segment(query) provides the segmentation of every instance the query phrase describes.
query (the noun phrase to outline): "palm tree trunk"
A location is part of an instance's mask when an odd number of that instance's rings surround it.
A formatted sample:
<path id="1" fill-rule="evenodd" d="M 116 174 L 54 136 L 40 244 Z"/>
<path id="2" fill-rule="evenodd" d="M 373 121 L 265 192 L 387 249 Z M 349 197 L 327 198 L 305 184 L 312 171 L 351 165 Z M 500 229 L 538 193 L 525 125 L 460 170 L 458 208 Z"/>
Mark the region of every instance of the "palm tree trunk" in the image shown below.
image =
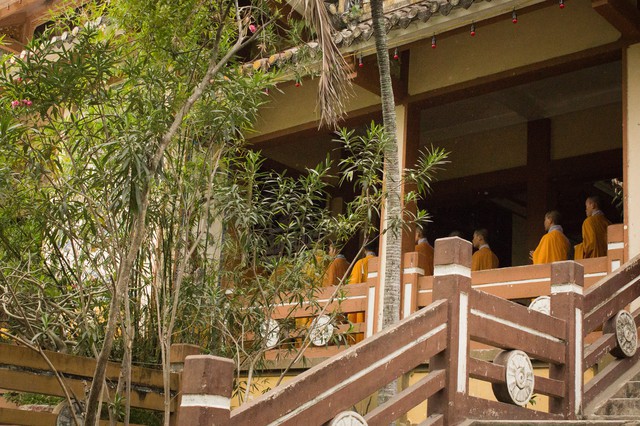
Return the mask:
<path id="1" fill-rule="evenodd" d="M 390 64 L 383 12 L 383 0 L 370 0 L 372 20 L 380 79 L 381 99 L 384 130 L 387 138 L 386 148 L 384 153 L 385 161 L 384 182 L 387 194 L 385 202 L 386 246 L 384 278 L 383 321 L 383 329 L 399 321 L 400 303 L 400 284 L 401 240 L 402 230 L 396 226 L 400 223 L 402 211 L 400 189 L 400 176 L 398 150 L 396 131 L 396 118 L 394 97 L 390 72 Z M 395 381 L 379 392 L 379 399 L 382 403 L 394 395 L 398 389 Z"/>

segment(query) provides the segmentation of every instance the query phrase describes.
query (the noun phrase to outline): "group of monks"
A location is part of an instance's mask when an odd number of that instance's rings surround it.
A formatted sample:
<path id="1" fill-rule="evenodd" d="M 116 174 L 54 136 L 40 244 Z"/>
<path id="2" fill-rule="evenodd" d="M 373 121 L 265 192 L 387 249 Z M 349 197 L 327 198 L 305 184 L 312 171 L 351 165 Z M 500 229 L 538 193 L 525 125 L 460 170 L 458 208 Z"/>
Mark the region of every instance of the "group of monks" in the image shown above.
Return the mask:
<path id="1" fill-rule="evenodd" d="M 599 197 L 590 195 L 585 202 L 585 209 L 586 217 L 582 226 L 582 242 L 573 248 L 564 233 L 560 222 L 561 218 L 560 213 L 554 210 L 545 213 L 544 224 L 546 233 L 542 238 L 536 249 L 530 252 L 530 257 L 534 264 L 540 264 L 572 259 L 584 259 L 605 256 L 607 252 L 607 227 L 611 224 L 600 208 L 601 204 Z"/>
<path id="2" fill-rule="evenodd" d="M 586 217 L 582 226 L 582 242 L 573 247 L 563 232 L 560 213 L 554 209 L 546 213 L 544 219 L 544 228 L 546 232 L 535 250 L 530 251 L 530 258 L 534 264 L 541 264 L 570 259 L 581 259 L 605 256 L 607 249 L 607 228 L 610 223 L 600 208 L 601 204 L 599 197 L 590 195 L 585 202 L 585 209 Z M 474 231 L 472 242 L 475 251 L 472 256 L 472 271 L 499 268 L 499 260 L 488 244 L 489 236 L 487 229 L 481 228 Z M 323 279 L 323 286 L 337 285 L 347 274 L 349 263 L 343 255 L 337 253 L 332 245 L 329 255 L 333 259 Z M 434 249 L 429 243 L 422 228 L 417 227 L 415 238 L 415 251 L 422 254 L 426 259 L 425 275 L 433 275 L 433 265 Z M 361 283 L 366 281 L 367 276 L 369 259 L 376 256 L 375 247 L 370 245 L 366 248 L 364 257 L 356 262 L 350 274 L 349 283 Z"/>

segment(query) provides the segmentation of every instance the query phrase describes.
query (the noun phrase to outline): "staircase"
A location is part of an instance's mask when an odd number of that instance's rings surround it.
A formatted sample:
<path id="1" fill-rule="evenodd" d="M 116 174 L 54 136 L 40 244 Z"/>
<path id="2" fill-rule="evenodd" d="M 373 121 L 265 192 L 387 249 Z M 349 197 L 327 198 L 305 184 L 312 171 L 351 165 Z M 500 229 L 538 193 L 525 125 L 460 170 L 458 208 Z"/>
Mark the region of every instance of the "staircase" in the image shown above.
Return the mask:
<path id="1" fill-rule="evenodd" d="M 629 379 L 622 378 L 618 383 L 611 386 L 605 394 L 612 394 L 611 397 L 598 404 L 593 413 L 586 416 L 593 421 L 618 421 L 622 424 L 636 425 L 640 425 L 640 373 L 637 366 L 626 375 L 633 376 Z"/>

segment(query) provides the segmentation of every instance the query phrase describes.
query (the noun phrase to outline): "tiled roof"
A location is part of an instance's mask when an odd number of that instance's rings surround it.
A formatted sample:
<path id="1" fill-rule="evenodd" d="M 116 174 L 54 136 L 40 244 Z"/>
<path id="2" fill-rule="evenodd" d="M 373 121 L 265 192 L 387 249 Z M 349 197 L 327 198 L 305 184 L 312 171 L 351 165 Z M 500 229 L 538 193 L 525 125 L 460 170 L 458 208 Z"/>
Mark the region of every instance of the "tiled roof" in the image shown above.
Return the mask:
<path id="1" fill-rule="evenodd" d="M 417 22 L 426 23 L 431 17 L 436 15 L 447 16 L 453 9 L 458 8 L 468 9 L 474 2 L 483 0 L 424 0 L 402 6 L 396 3 L 397 7 L 385 14 L 385 26 L 387 33 L 401 29 L 405 29 L 412 23 Z M 370 13 L 364 14 L 357 20 L 348 21 L 345 14 L 340 14 L 330 7 L 330 12 L 335 16 L 334 23 L 339 23 L 343 28 L 336 30 L 334 37 L 334 41 L 339 48 L 347 48 L 368 41 L 373 35 L 373 28 Z M 304 48 L 294 47 L 273 55 L 268 58 L 261 58 L 244 65 L 245 71 L 258 70 L 266 70 L 273 66 L 278 66 L 288 62 L 295 62 L 299 54 Z M 312 52 L 318 50 L 318 42 L 310 42 L 304 47 Z"/>

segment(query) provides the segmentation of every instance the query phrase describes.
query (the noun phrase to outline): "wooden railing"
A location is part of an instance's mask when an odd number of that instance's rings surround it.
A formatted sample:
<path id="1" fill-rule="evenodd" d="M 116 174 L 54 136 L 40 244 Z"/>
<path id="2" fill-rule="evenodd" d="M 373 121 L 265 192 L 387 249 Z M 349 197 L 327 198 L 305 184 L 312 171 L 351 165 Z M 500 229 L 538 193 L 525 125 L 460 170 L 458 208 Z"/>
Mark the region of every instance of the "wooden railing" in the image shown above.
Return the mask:
<path id="1" fill-rule="evenodd" d="M 330 297 L 337 292 L 334 286 L 322 289 L 318 296 L 316 309 L 327 308 L 327 312 L 333 312 L 337 309 L 344 314 L 360 312 L 364 313 L 364 321 L 351 324 L 336 324 L 336 333 L 364 333 L 364 337 L 369 337 L 382 328 L 377 321 L 380 292 L 378 274 L 378 258 L 372 258 L 369 263 L 367 283 L 344 285 L 340 291 L 342 297 L 339 303 Z M 509 300 L 516 301 L 525 304 L 540 296 L 549 296 L 551 292 L 551 268 L 550 264 L 511 267 L 471 272 L 472 288 Z M 417 252 L 404 254 L 401 296 L 401 308 L 400 317 L 405 318 L 432 302 L 434 276 L 424 276 L 426 259 Z M 589 288 L 623 263 L 623 224 L 610 225 L 608 230 L 609 248 L 607 256 L 593 259 L 584 259 L 577 261 L 584 269 L 584 287 Z M 286 318 L 314 318 L 314 312 L 310 311 L 308 306 L 301 306 L 295 296 L 291 303 L 281 305 L 275 312 L 274 319 L 279 320 Z M 345 345 L 312 346 L 305 350 L 306 360 L 321 359 L 332 356 L 345 349 Z M 288 350 L 277 348 L 267 353 L 267 359 L 285 361 L 296 354 Z M 588 342 L 596 339 L 600 336 L 598 331 L 588 337 Z"/>
<path id="2" fill-rule="evenodd" d="M 617 301 L 587 309 L 594 302 L 584 300 L 584 265 L 571 261 L 553 263 L 550 267 L 550 314 L 545 314 L 471 287 L 471 244 L 457 237 L 436 241 L 435 264 L 432 291 L 434 302 L 404 319 L 399 324 L 377 334 L 308 370 L 289 382 L 234 410 L 230 411 L 231 384 L 218 380 L 205 386 L 191 382 L 187 399 L 192 402 L 180 408 L 178 418 L 180 424 L 198 425 L 204 419 L 217 425 L 280 424 L 298 424 L 321 425 L 344 416 L 358 416 L 347 409 L 428 360 L 430 374 L 363 416 L 368 425 L 388 424 L 427 399 L 427 424 L 455 424 L 467 418 L 486 419 L 573 419 L 580 417 L 583 397 L 583 338 L 587 331 L 591 311 L 608 312 L 628 302 L 640 286 L 629 284 L 630 290 L 617 291 L 625 297 Z M 212 357 L 187 358 L 185 369 L 231 371 L 234 365 L 228 360 Z M 492 383 L 499 402 L 469 395 L 469 378 Z M 492 363 L 472 357 L 470 347 L 475 342 L 505 350 Z M 536 411 L 524 407 L 534 393 L 550 396 L 549 412 Z M 531 359 L 548 364 L 549 377 L 534 376 L 534 370 L 525 368 Z M 633 270 L 621 280 L 635 283 L 637 271 Z M 514 386 L 513 380 L 517 380 L 518 392 L 513 396 L 508 390 Z M 523 364 L 512 364 L 512 358 L 523 360 Z"/>
<path id="3" fill-rule="evenodd" d="M 65 396 L 63 390 L 49 365 L 41 354 L 29 348 L 8 344 L 0 344 L 0 389 L 61 397 Z M 95 359 L 45 351 L 44 353 L 64 382 L 70 395 L 78 401 L 84 401 L 86 391 L 90 385 L 95 367 Z M 159 370 L 134 366 L 131 370 L 132 389 L 129 400 L 132 407 L 156 411 L 164 411 L 163 372 Z M 0 408 L 0 424 L 15 424 L 26 425 L 31 424 L 56 425 L 57 413 L 37 412 L 8 408 Z M 199 349 L 191 345 L 174 345 L 171 349 L 172 368 L 180 370 L 187 355 L 199 353 Z M 120 375 L 120 365 L 116 363 L 109 363 L 107 368 L 106 382 L 110 400 L 115 396 L 115 387 Z M 176 372 L 170 372 L 171 412 L 175 414 L 177 397 L 180 386 L 180 375 Z"/>
<path id="4" fill-rule="evenodd" d="M 436 241 L 434 277 L 422 277 L 419 254 L 413 253 L 405 256 L 402 320 L 396 325 L 376 334 L 377 266 L 373 261 L 367 283 L 345 286 L 345 295 L 339 306 L 343 312 L 366 312 L 365 321 L 357 325 L 369 338 L 340 352 L 280 386 L 232 411 L 230 402 L 236 365 L 229 359 L 201 355 L 185 356 L 196 351 L 191 347 L 172 347 L 172 362 L 185 360 L 181 383 L 178 374 L 171 375 L 172 411 L 180 425 L 219 425 L 298 424 L 321 425 L 345 416 L 360 416 L 349 409 L 407 373 L 428 364 L 429 373 L 419 381 L 400 390 L 395 396 L 365 413 L 361 421 L 371 425 L 388 424 L 427 400 L 426 424 L 454 425 L 465 419 L 576 419 L 593 407 L 613 382 L 625 377 L 640 360 L 640 352 L 625 353 L 627 341 L 636 340 L 640 311 L 629 314 L 624 309 L 640 296 L 640 255 L 623 265 L 622 247 L 616 239 L 617 229 L 610 230 L 609 255 L 605 258 L 471 273 L 471 244 L 456 237 Z M 37 353 L 21 347 L 0 344 L 0 388 L 54 395 L 62 394 L 44 360 Z M 82 399 L 95 364 L 93 360 L 54 353 L 46 353 L 77 399 Z M 163 408 L 161 371 L 134 368 L 131 406 L 156 410 Z M 549 315 L 501 297 L 501 293 L 518 300 L 549 294 Z M 491 383 L 498 401 L 470 395 L 470 379 Z M 276 317 L 310 317 L 309 309 L 284 303 L 276 309 Z M 548 413 L 527 408 L 528 398 L 536 394 L 549 396 Z M 492 362 L 474 356 L 473 345 L 484 345 L 501 351 Z M 320 296 L 328 309 L 338 309 L 337 302 L 330 297 L 336 289 L 326 288 Z M 536 376 L 529 360 L 533 359 L 538 366 L 547 366 L 549 377 Z M 109 365 L 108 380 L 117 381 L 119 365 Z M 584 384 L 583 372 L 591 369 L 596 375 Z M 0 410 L 0 423 L 16 414 Z M 585 345 L 586 338 L 602 328 L 592 344 Z M 513 392 L 513 379 L 517 382 L 517 393 Z"/>

